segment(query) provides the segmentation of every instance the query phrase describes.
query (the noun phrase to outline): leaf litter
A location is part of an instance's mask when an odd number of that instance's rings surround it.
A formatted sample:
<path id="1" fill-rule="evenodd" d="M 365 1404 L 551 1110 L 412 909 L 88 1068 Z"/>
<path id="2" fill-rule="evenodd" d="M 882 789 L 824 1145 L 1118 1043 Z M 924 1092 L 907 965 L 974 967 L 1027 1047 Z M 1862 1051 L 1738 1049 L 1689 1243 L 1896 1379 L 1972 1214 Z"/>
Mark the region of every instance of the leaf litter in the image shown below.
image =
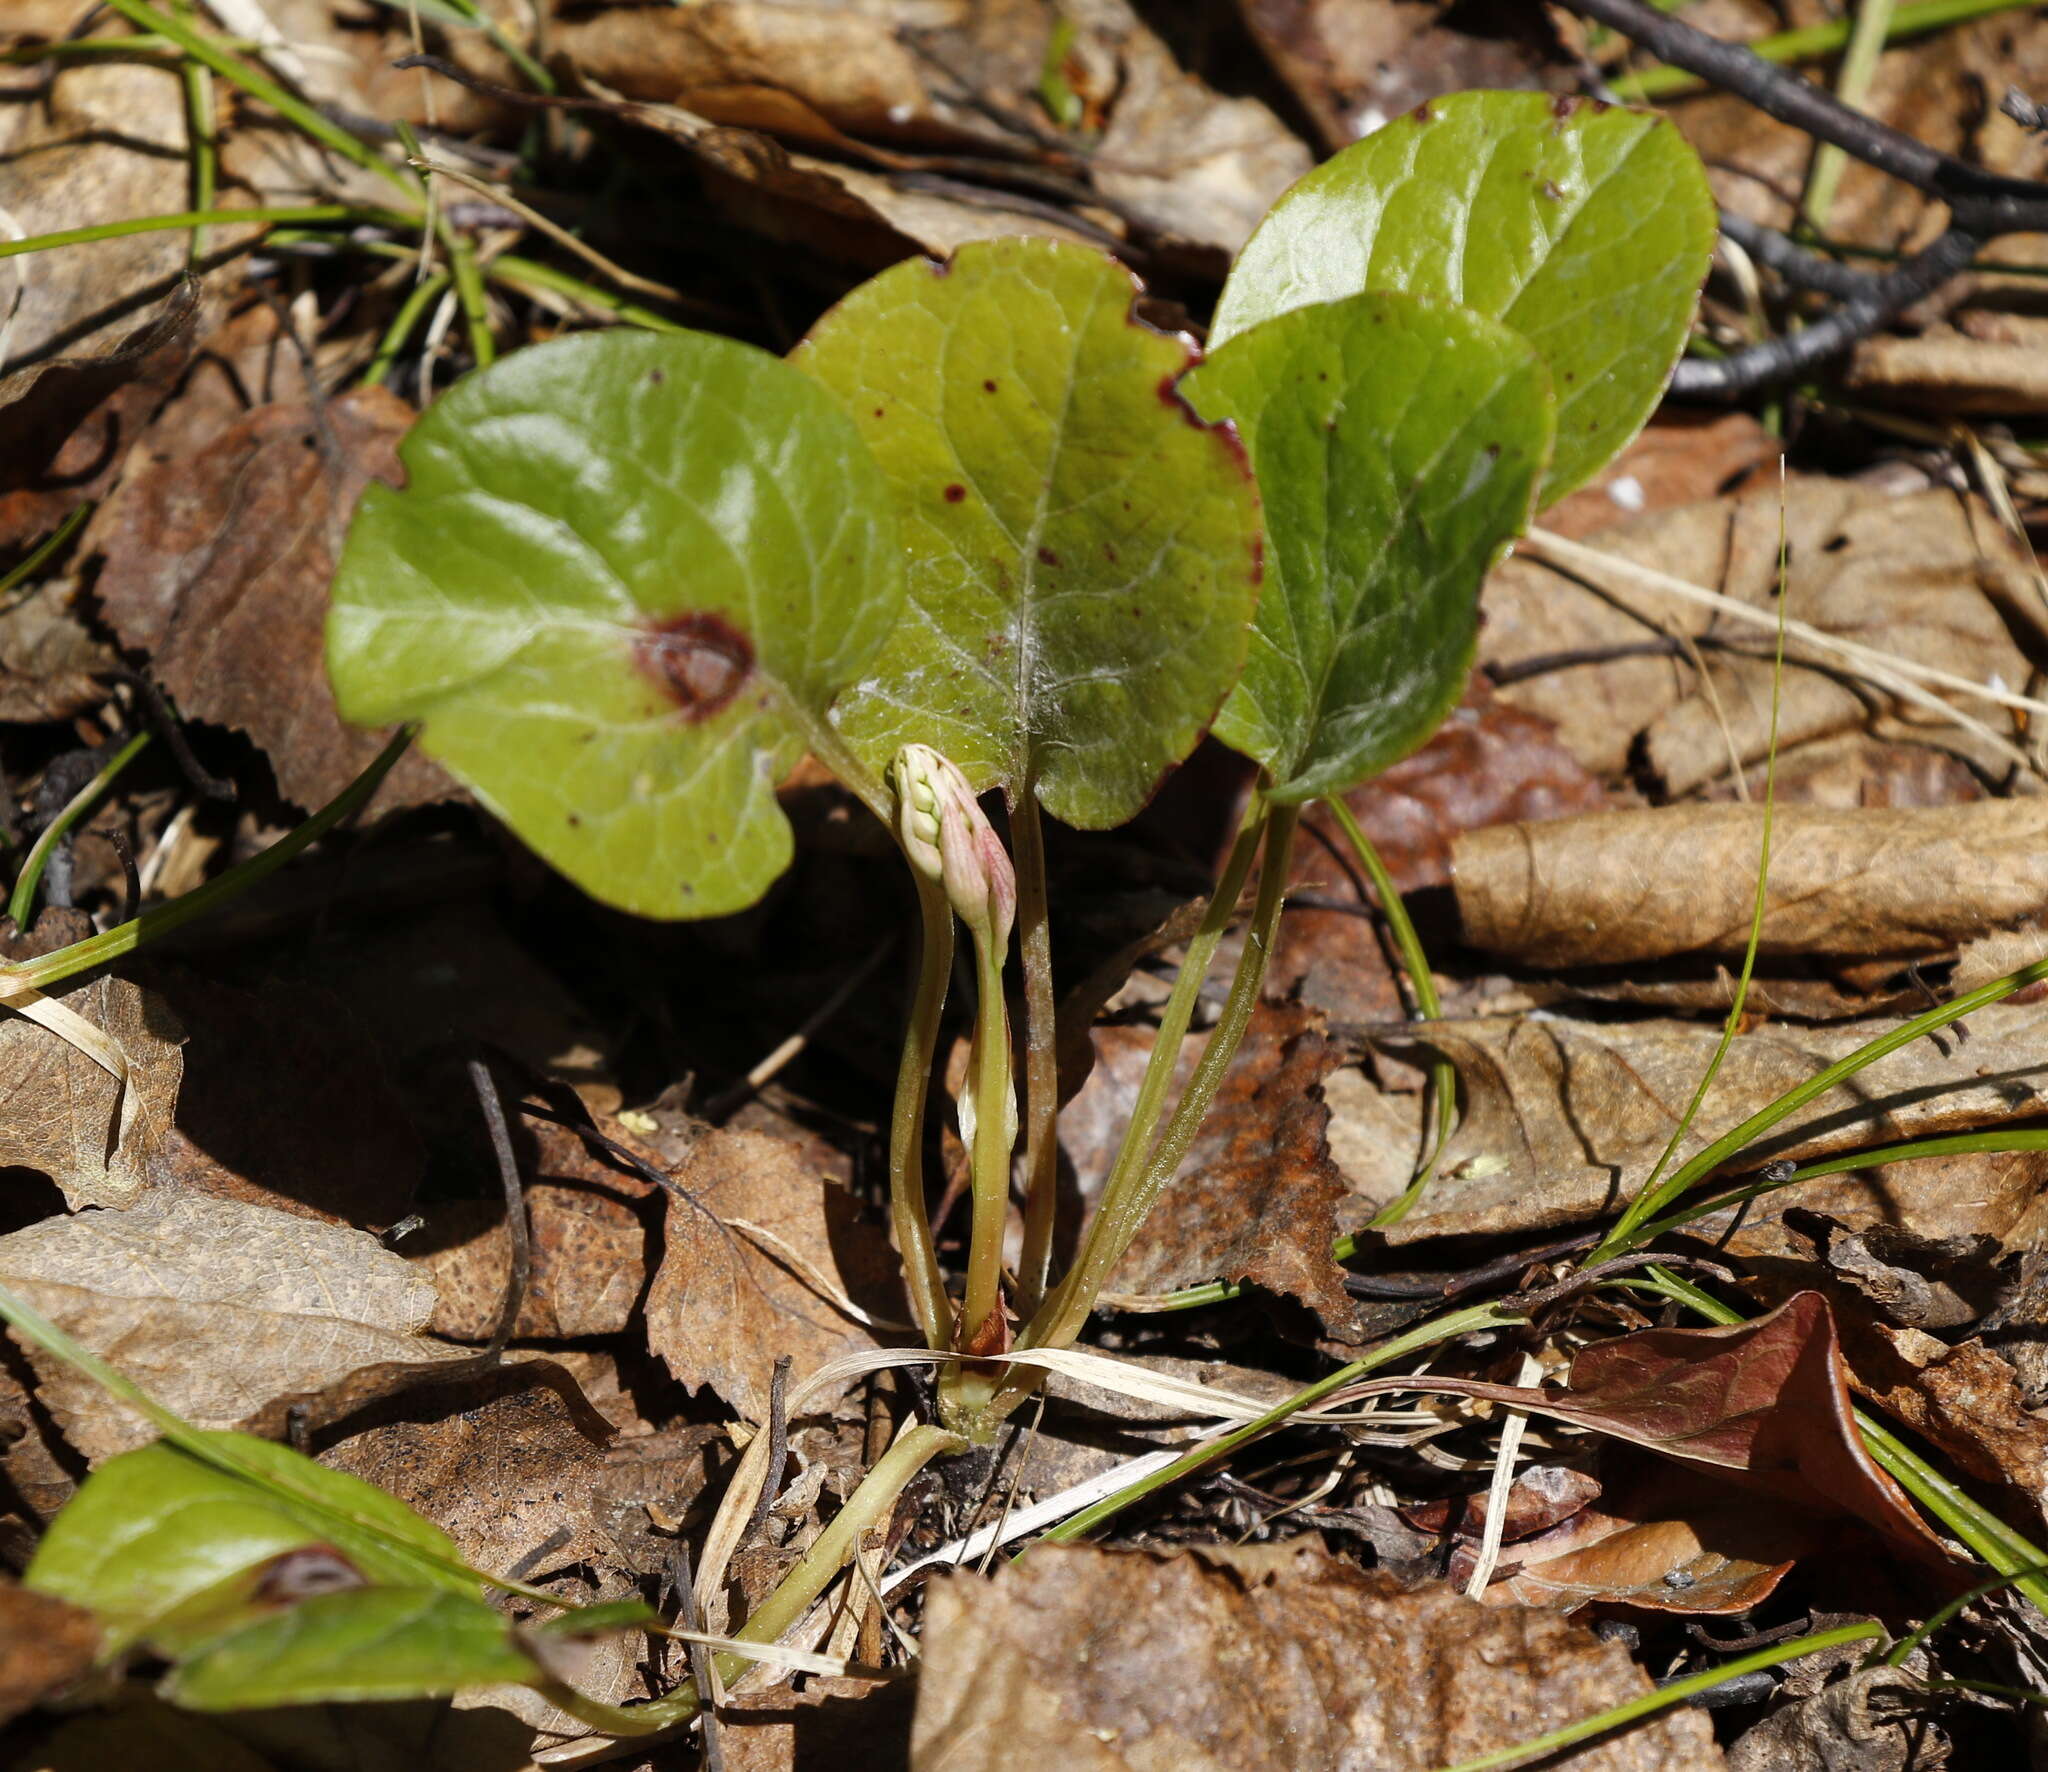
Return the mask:
<path id="1" fill-rule="evenodd" d="M 1431 743 L 1347 796 L 1421 927 L 1445 1013 L 1423 1024 L 1371 892 L 1319 810 L 1242 1056 L 1090 1335 L 1116 1365 L 1057 1380 L 1043 1420 L 912 1485 L 862 1553 L 874 1580 L 1064 1488 L 1214 1432 L 1193 1397 L 1218 1383 L 1261 1404 L 1464 1298 L 1522 1296 L 1534 1320 L 1451 1343 L 1381 1420 L 1300 1426 L 1245 1446 L 1109 1526 L 1105 1547 L 1033 1546 L 1018 1566 L 913 1577 L 878 1605 L 856 1572 L 812 1630 L 844 1670 L 746 1691 L 717 1721 L 726 1766 L 1010 1764 L 1035 1751 L 1093 1766 L 1442 1765 L 1577 1721 L 1781 1632 L 1877 1615 L 1896 1636 L 1956 1591 L 1957 1521 L 1924 1518 L 1862 1448 L 1852 1397 L 1903 1428 L 2013 1532 L 2041 1534 L 2042 1149 L 1886 1156 L 1898 1141 L 2039 1130 L 2039 1007 L 2021 997 L 1904 1047 L 1777 1127 L 1714 1179 L 1765 1187 L 1658 1244 L 1760 1317 L 1741 1329 L 1682 1330 L 1641 1290 L 1548 1296 L 1590 1229 L 1646 1184 L 1705 1068 L 1748 934 L 1774 691 L 1780 739 L 1760 972 L 1743 1025 L 1674 1162 L 1906 1015 L 2041 957 L 2038 578 L 1981 469 L 2003 463 L 2022 529 L 2042 515 L 2023 419 L 2039 402 L 1988 353 L 2029 348 L 2016 280 L 1977 271 L 1796 400 L 1781 586 L 1773 415 L 1672 403 L 1486 581 L 1473 683 Z M 878 1203 L 894 966 L 759 1066 L 823 995 L 820 940 L 879 952 L 904 911 L 858 816 L 801 776 L 780 797 L 802 859 L 769 899 L 726 920 L 657 929 L 568 894 L 415 751 L 358 831 L 160 962 L 51 992 L 119 1049 L 127 1074 L 0 1010 L 0 1281 L 198 1425 L 289 1439 L 417 1508 L 475 1567 L 582 1605 L 636 1597 L 671 1617 L 740 1456 L 774 1467 L 728 1567 L 749 1604 L 829 1526 L 918 1396 L 918 1367 L 803 1383 L 835 1358 L 888 1361 L 909 1315 Z M 864 270 L 1021 234 L 1116 250 L 1153 285 L 1135 320 L 1197 338 L 1227 261 L 1299 174 L 1370 126 L 1474 84 L 1574 93 L 1585 55 L 1619 77 L 1620 40 L 1468 7 L 926 5 L 565 9 L 541 38 L 422 7 L 426 48 L 471 83 L 392 64 L 416 47 L 397 17 L 314 1 L 213 14 L 265 69 L 376 136 L 403 122 L 484 189 L 516 164 L 523 199 L 675 301 L 659 311 L 786 351 Z M 329 584 L 353 507 L 490 330 L 509 348 L 621 315 L 594 262 L 450 176 L 438 195 L 486 281 L 480 311 L 374 218 L 342 249 L 225 222 L 12 257 L 0 269 L 0 570 L 97 506 L 31 582 L 0 594 L 0 838 L 32 840 L 69 758 L 148 725 L 178 733 L 120 780 L 45 890 L 82 934 L 146 905 L 260 850 L 380 748 L 338 719 L 320 658 Z M 0 1700 L 42 1763 L 517 1765 L 610 1742 L 523 1686 L 442 1701 L 199 1719 L 92 1659 L 92 1630 L 33 1588 L 0 1588 Z M 1923 1767 L 2018 1740 L 2001 1698 L 1930 1691 L 1928 1679 L 2027 1684 L 2021 1637 L 1980 1606 L 1895 1671 L 1819 1654 L 1727 1710 L 1683 1710 L 1573 1751 L 1573 1766 Z M 6 21 L 0 207 L 21 234 L 199 207 L 190 92 L 170 56 L 76 51 L 135 22 L 39 2 Z M 1051 831 L 1061 987 L 1112 967 L 1069 1053 L 1060 1186 L 1092 1197 L 1154 1040 L 1153 957 L 1187 940 L 1221 820 L 1167 796 L 1134 840 Z M 17 1575 L 80 1478 L 155 1431 L 45 1350 L 12 1348 L 0 1401 L 0 1559 Z M 1958 94 L 2048 65 L 2040 21 L 2011 11 L 1887 54 L 1869 108 L 1998 172 L 2038 174 L 2040 139 Z M 214 75 L 218 204 L 389 203 L 391 187 Z M 1781 223 L 1809 143 L 1725 96 L 1673 103 L 1726 205 Z M 623 1633 L 598 1640 L 576 1679 L 596 1699 L 654 1699 L 687 1674 L 678 1646 Z M 458 1079 L 484 1045 L 512 1074 L 518 1229 Z M 1928 206 L 1852 166 L 1831 219 L 1843 239 L 1918 245 Z M 1421 1078 L 1437 1058 L 1457 1067 L 1459 1126 L 1406 1217 L 1374 1227 L 1426 1156 Z M 1217 712 L 1197 683 L 1172 745 L 1123 771 L 1119 808 Z M 1493 1491 L 1508 1503 L 1485 1606 L 1465 1601 Z M 1246 777 L 1208 745 L 1179 778 L 1226 804 Z M 1189 462 L 1209 447 L 1148 385 L 1131 396 Z M 1522 1464 L 1493 1484 L 1505 1411 L 1528 1417 Z M 1708 332 L 1766 311 L 1714 280 Z M 1778 684 L 1769 657 L 1780 597 L 1796 628 Z"/>

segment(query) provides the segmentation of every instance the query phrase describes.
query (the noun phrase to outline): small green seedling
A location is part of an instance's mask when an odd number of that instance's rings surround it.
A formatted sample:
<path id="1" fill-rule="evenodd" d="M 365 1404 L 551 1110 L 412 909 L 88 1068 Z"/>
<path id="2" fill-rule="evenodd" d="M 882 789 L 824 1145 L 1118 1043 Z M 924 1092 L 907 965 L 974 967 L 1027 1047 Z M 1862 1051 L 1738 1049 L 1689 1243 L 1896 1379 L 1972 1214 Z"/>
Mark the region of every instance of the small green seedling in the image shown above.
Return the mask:
<path id="1" fill-rule="evenodd" d="M 364 497 L 334 585 L 328 667 L 344 715 L 369 726 L 401 721 L 527 843 L 596 898 L 650 917 L 723 915 L 758 900 L 792 855 L 775 785 L 808 750 L 884 821 L 906 856 L 922 909 L 922 958 L 891 1127 L 892 1218 L 914 1314 L 931 1347 L 951 1353 L 936 1423 L 909 1428 L 742 1636 L 765 1641 L 793 1623 L 924 1460 L 992 1431 L 1032 1388 L 1005 1351 L 1070 1343 L 1192 1142 L 1256 1004 L 1302 806 L 1351 788 L 1422 744 L 1457 699 L 1473 656 L 1480 580 L 1539 508 L 1598 472 L 1649 415 L 1684 345 L 1716 232 L 1702 169 L 1670 125 L 1644 114 L 1527 94 L 1472 93 L 1430 103 L 1331 160 L 1276 203 L 1224 287 L 1208 356 L 1137 318 L 1135 280 L 1102 253 L 1036 239 L 995 240 L 884 271 L 829 312 L 785 362 L 720 337 L 601 332 L 527 348 L 469 376 L 422 417 L 401 449 L 408 485 Z M 1125 823 L 1208 730 L 1258 764 L 1260 782 L 1168 1005 L 1126 1137 L 1073 1262 L 1055 1277 L 1056 1043 L 1041 815 L 1092 830 Z M 446 1680 L 510 1678 L 519 1640 L 483 1629 L 474 1595 L 426 1582 L 377 1583 L 305 1601 L 205 1646 L 155 1628 L 175 1697 L 199 1705 L 260 1688 L 263 1702 L 446 1689 Z M 955 1298 L 933 1250 L 922 1169 L 925 1098 L 958 920 L 974 940 L 979 1008 L 960 1128 L 972 1155 L 974 1209 L 964 1289 Z M 1243 956 L 1193 1078 L 1169 1107 L 1174 1064 L 1217 943 L 1263 855 Z M 178 1603 L 238 1619 L 249 1560 L 229 1558 L 220 1580 Z M 1024 1066 L 1017 1089 L 1002 980 L 1013 933 L 1021 955 Z M 1000 1249 L 1023 1130 L 1024 1257 L 1007 1275 Z M 104 1596 L 50 1562 L 44 1585 L 93 1606 Z M 1013 842 L 1007 854 L 975 796 L 1001 793 Z M 360 1643 L 416 1645 L 367 1665 Z M 689 1691 L 635 1717 L 686 1715 Z"/>

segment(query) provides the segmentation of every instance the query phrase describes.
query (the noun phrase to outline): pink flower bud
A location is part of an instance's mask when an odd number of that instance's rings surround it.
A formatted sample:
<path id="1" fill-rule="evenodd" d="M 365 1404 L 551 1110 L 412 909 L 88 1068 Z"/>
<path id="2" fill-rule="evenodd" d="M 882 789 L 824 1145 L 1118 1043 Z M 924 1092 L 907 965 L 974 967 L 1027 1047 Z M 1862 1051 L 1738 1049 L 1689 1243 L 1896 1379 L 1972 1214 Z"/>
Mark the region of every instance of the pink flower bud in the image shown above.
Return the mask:
<path id="1" fill-rule="evenodd" d="M 899 837 L 912 866 L 943 884 L 954 911 L 971 930 L 989 939 L 999 951 L 1006 947 L 1015 919 L 1016 889 L 1013 863 L 981 808 L 968 780 L 956 766 L 931 747 L 913 744 L 901 748 L 889 772 L 897 796 Z"/>

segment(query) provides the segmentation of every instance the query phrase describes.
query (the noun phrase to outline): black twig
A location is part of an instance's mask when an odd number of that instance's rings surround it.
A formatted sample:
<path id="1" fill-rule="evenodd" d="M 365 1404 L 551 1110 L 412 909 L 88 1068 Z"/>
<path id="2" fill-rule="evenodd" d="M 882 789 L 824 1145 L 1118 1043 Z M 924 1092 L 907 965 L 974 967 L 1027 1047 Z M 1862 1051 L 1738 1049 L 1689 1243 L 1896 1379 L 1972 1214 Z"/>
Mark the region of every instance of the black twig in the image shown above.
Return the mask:
<path id="1" fill-rule="evenodd" d="M 488 1129 L 503 1188 L 508 1233 L 511 1240 L 511 1264 L 499 1319 L 483 1358 L 489 1363 L 501 1358 L 524 1304 L 531 1268 L 531 1238 L 522 1183 L 517 1160 L 500 1095 L 486 1063 L 480 1059 L 468 1060 L 468 1071 Z"/>
<path id="2" fill-rule="evenodd" d="M 719 1720 L 714 1705 L 715 1686 L 709 1646 L 694 1640 L 687 1645 L 693 1685 L 698 1696 L 702 1751 L 699 1772 L 725 1772 Z M 701 1627 L 694 1589 L 694 1572 L 688 1543 L 678 1540 L 671 1555 L 670 1575 L 677 1597 L 677 1625 L 684 1631 L 699 1632 Z"/>
<path id="3" fill-rule="evenodd" d="M 762 1483 L 746 1528 L 740 1539 L 742 1545 L 749 1543 L 758 1535 L 780 1491 L 788 1454 L 786 1387 L 792 1360 L 791 1355 L 783 1354 L 776 1359 L 771 1377 L 768 1423 L 768 1451 Z"/>
<path id="4" fill-rule="evenodd" d="M 1764 342 L 1722 360 L 1682 362 L 1670 386 L 1676 395 L 1730 395 L 1799 373 L 1868 336 L 1901 310 L 1930 294 L 1969 263 L 1983 243 L 2008 233 L 2048 231 L 2048 185 L 1992 174 L 1843 104 L 1829 92 L 1737 45 L 1722 41 L 1640 0 L 1564 0 L 1568 9 L 1617 31 L 1661 59 L 1744 99 L 1763 112 L 1941 201 L 1950 211 L 1950 226 L 1934 243 L 1884 276 L 1871 276 L 1830 262 L 1765 229 L 1723 217 L 1727 236 L 1791 283 L 1838 296 L 1841 305 L 1797 334 Z M 2019 94 L 2008 95 L 2008 113 L 2026 125 L 2040 112 Z"/>

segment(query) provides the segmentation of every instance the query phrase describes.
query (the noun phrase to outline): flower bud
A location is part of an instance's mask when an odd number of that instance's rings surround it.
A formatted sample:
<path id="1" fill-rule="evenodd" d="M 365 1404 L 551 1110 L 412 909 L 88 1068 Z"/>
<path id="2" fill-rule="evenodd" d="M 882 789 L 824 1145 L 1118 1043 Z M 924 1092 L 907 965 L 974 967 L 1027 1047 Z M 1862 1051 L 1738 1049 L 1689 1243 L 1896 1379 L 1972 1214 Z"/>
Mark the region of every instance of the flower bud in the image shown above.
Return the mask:
<path id="1" fill-rule="evenodd" d="M 943 884 L 954 911 L 971 930 L 989 939 L 1000 950 L 1006 947 L 1014 923 L 1016 898 L 1014 866 L 963 773 L 931 747 L 915 744 L 903 746 L 889 770 L 897 799 L 899 836 L 912 866 Z"/>

